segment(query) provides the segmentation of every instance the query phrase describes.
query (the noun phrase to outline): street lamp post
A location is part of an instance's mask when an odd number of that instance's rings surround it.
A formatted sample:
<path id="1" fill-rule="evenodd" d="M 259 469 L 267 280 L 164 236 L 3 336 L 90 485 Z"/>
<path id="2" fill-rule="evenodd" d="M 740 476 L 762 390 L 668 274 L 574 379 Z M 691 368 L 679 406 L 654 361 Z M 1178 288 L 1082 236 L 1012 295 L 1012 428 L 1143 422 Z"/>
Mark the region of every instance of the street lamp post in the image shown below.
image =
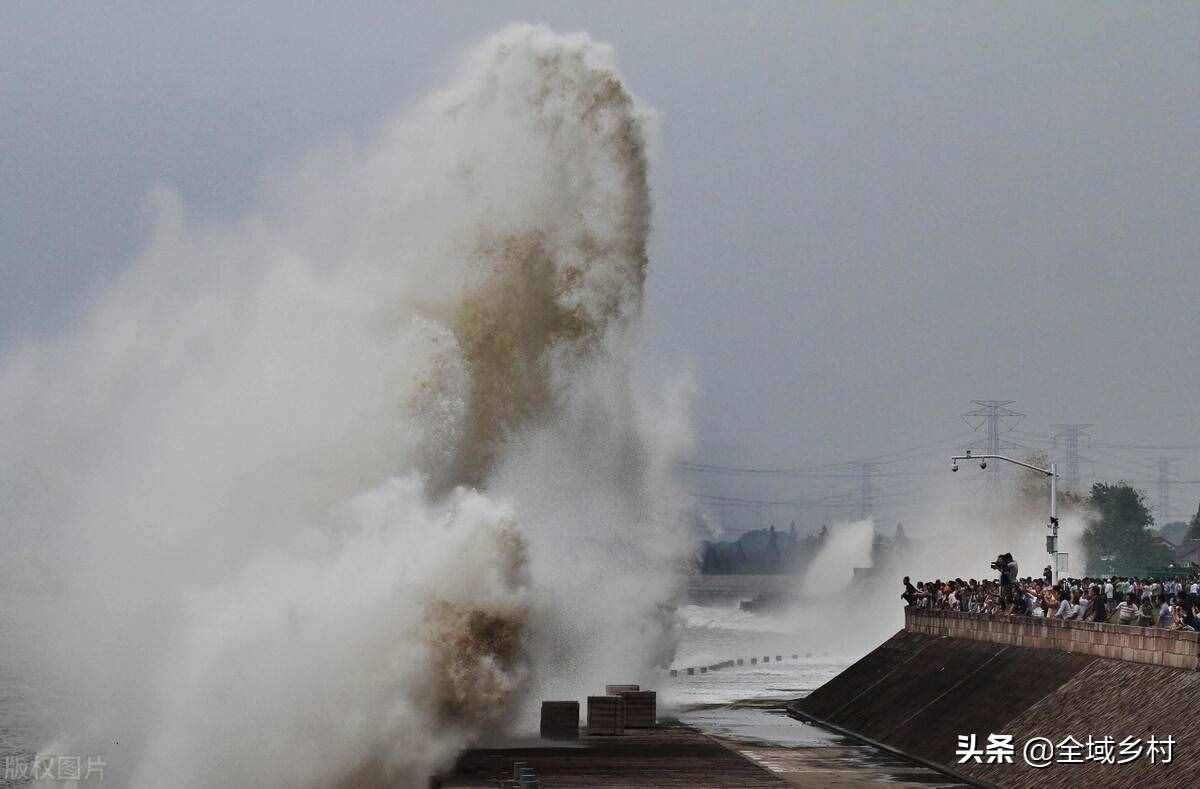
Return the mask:
<path id="1" fill-rule="evenodd" d="M 1052 556 L 1052 565 L 1053 581 L 1056 585 L 1059 580 L 1057 541 L 1058 534 L 1057 501 L 1057 467 L 1056 463 L 1051 463 L 1049 468 L 1044 468 L 1005 456 L 995 454 L 975 455 L 968 449 L 965 454 L 952 457 L 952 471 L 958 471 L 958 461 L 979 461 L 981 469 L 986 469 L 987 460 L 996 460 L 1008 462 L 1031 470 L 1049 477 L 1050 487 L 1049 520 L 1048 524 L 1049 532 L 1046 539 L 1047 552 Z"/>

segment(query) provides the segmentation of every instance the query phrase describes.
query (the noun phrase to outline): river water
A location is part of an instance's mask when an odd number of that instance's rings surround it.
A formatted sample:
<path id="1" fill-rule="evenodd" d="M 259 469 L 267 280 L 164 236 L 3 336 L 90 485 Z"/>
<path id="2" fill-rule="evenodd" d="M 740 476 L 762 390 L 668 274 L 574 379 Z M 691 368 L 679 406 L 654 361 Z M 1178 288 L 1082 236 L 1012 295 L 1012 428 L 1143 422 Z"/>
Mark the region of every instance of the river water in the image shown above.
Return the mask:
<path id="1" fill-rule="evenodd" d="M 794 768 L 797 760 L 805 761 L 804 775 L 812 777 L 814 758 L 821 764 L 816 781 L 830 780 L 830 769 L 839 779 L 866 785 L 882 780 L 897 786 L 953 785 L 935 773 L 897 760 L 887 754 L 788 717 L 783 704 L 805 696 L 858 659 L 862 654 L 838 654 L 790 629 L 786 617 L 740 611 L 736 599 L 724 602 L 684 606 L 681 612 L 685 626 L 676 662 L 677 677 L 664 673 L 658 687 L 660 717 L 672 717 L 722 739 L 765 766 L 779 768 L 780 763 Z M 12 675 L 0 674 L 0 785 L 17 785 L 25 782 L 4 774 L 4 757 L 30 758 L 32 744 L 53 736 L 53 732 L 35 732 L 28 704 L 37 694 Z M 730 660 L 736 661 L 734 667 L 701 673 L 699 668 Z M 686 673 L 688 667 L 697 669 L 693 676 Z"/>
<path id="2" fill-rule="evenodd" d="M 659 689 L 660 716 L 671 716 L 706 733 L 722 739 L 734 749 L 798 787 L 889 785 L 893 787 L 953 787 L 962 785 L 940 773 L 843 736 L 791 718 L 786 714 L 785 703 L 806 696 L 865 654 L 841 654 L 788 628 L 789 617 L 740 611 L 735 600 L 724 603 L 685 606 L 682 611 L 685 622 L 683 641 L 676 664 L 677 676 L 665 678 Z M 736 661 L 734 666 L 700 674 L 700 668 L 730 660 Z M 685 673 L 688 667 L 696 668 L 695 675 Z"/>
<path id="3" fill-rule="evenodd" d="M 821 644 L 807 641 L 802 633 L 788 632 L 783 618 L 741 611 L 734 600 L 724 604 L 683 606 L 682 613 L 685 625 L 681 647 L 674 665 L 678 676 L 665 678 L 659 690 L 660 711 L 711 733 L 781 744 L 794 743 L 803 726 L 778 712 L 781 704 L 804 696 L 834 677 L 860 656 L 833 654 Z M 732 660 L 736 662 L 734 667 L 700 673 L 700 668 Z M 695 674 L 687 675 L 687 668 L 695 668 Z"/>

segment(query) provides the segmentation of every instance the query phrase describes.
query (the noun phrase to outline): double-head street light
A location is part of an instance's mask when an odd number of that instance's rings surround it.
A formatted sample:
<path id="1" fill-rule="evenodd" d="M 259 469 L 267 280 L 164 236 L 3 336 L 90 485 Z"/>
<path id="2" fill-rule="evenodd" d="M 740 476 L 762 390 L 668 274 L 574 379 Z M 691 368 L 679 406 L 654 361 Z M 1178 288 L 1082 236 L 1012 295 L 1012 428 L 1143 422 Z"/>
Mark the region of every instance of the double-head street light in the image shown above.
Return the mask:
<path id="1" fill-rule="evenodd" d="M 1053 581 L 1056 585 L 1059 580 L 1059 575 L 1057 543 L 1058 532 L 1057 503 L 1057 467 L 1055 463 L 1051 463 L 1049 468 L 1044 468 L 1025 462 L 1004 456 L 992 454 L 980 455 L 974 455 L 968 449 L 964 455 L 954 456 L 952 460 L 952 471 L 958 471 L 958 461 L 978 461 L 981 469 L 987 469 L 987 460 L 996 460 L 1008 462 L 1031 470 L 1049 477 L 1050 483 L 1049 521 L 1048 523 L 1049 533 L 1046 538 L 1046 545 L 1047 551 L 1053 558 L 1052 565 Z"/>

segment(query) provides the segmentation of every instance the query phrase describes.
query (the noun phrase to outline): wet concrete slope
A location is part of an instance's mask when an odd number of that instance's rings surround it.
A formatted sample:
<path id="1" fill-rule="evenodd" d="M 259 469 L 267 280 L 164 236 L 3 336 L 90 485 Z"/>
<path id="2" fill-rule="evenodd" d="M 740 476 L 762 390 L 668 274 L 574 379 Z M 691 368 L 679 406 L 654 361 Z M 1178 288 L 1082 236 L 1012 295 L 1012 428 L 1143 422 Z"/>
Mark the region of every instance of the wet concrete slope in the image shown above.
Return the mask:
<path id="1" fill-rule="evenodd" d="M 1200 759 L 1200 673 L 1051 650 L 917 633 L 904 630 L 804 699 L 790 705 L 795 713 L 825 722 L 991 785 L 1021 787 L 1077 786 L 1092 783 L 1109 787 L 1167 787 L 1200 785 L 1195 777 Z M 1086 744 L 1088 736 L 1147 739 L 1172 733 L 1176 740 L 1171 764 L 1153 763 L 1145 756 L 1126 764 L 1055 762 L 1037 769 L 1022 763 L 1021 744 L 1033 737 L 1046 737 L 1057 744 L 1069 735 Z M 1017 750 L 1012 764 L 957 764 L 958 736 L 974 734 L 981 746 L 992 733 L 1013 735 Z"/>

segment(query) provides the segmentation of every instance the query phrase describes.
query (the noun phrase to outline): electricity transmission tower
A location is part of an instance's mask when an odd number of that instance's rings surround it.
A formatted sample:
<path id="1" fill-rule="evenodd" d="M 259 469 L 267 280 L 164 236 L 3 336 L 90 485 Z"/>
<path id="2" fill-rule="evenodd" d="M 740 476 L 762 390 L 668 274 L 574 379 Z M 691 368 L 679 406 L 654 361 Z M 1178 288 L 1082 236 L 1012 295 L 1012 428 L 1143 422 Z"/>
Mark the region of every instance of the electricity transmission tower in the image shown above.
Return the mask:
<path id="1" fill-rule="evenodd" d="M 1135 465 L 1155 471 L 1153 479 L 1139 480 L 1126 480 L 1131 484 L 1153 485 L 1156 490 L 1154 508 L 1156 519 L 1160 525 L 1168 522 L 1175 513 L 1171 499 L 1171 485 L 1200 485 L 1200 480 L 1181 480 L 1174 475 L 1176 463 L 1185 462 L 1179 455 L 1160 455 L 1151 466 L 1148 462 L 1132 461 Z M 1158 445 L 1134 443 L 1092 443 L 1091 446 L 1103 450 L 1110 449 L 1124 451 L 1166 453 L 1193 452 L 1200 448 L 1200 444 Z"/>
<path id="2" fill-rule="evenodd" d="M 860 474 L 858 520 L 864 520 L 873 513 L 871 501 L 873 493 L 872 488 L 872 479 L 877 473 L 878 462 L 859 462 L 854 464 L 859 470 Z"/>
<path id="3" fill-rule="evenodd" d="M 1164 524 L 1168 521 L 1171 512 L 1170 487 L 1173 481 L 1173 465 L 1177 462 L 1178 458 L 1160 457 L 1156 462 L 1158 494 L 1157 501 L 1158 519 L 1160 524 Z"/>
<path id="4" fill-rule="evenodd" d="M 979 407 L 974 410 L 963 414 L 962 418 L 975 432 L 986 425 L 987 431 L 987 441 L 986 454 L 999 455 L 1001 448 L 1000 433 L 1012 430 L 1025 414 L 1008 408 L 1016 401 L 982 400 L 973 400 L 971 403 Z M 1000 477 L 994 466 L 989 478 L 989 487 L 993 496 L 998 496 Z"/>
<path id="5" fill-rule="evenodd" d="M 1069 488 L 1078 491 L 1080 482 L 1080 473 L 1079 469 L 1080 459 L 1079 451 L 1080 439 L 1085 436 L 1086 431 L 1095 425 L 1089 424 L 1056 424 L 1051 426 L 1052 436 L 1056 447 L 1060 439 L 1064 442 L 1066 454 L 1064 465 L 1065 472 L 1064 481 Z"/>

